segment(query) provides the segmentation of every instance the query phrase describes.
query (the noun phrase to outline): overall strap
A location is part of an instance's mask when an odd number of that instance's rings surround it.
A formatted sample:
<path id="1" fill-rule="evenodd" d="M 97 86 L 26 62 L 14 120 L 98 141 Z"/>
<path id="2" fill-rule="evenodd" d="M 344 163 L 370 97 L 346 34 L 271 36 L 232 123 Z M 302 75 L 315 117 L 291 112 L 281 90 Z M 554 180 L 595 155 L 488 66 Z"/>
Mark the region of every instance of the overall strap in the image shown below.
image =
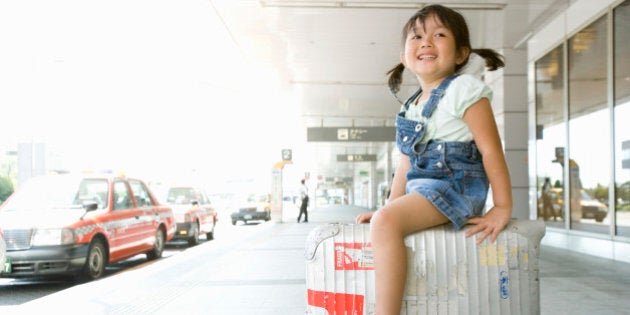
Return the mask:
<path id="1" fill-rule="evenodd" d="M 437 106 L 439 102 L 444 95 L 447 88 L 450 84 L 459 74 L 453 74 L 442 81 L 439 86 L 431 91 L 431 95 L 427 103 L 424 107 L 422 111 L 422 117 L 426 118 L 426 119 L 430 118 L 433 112 Z"/>
<path id="2" fill-rule="evenodd" d="M 422 92 L 422 88 L 419 88 L 413 95 L 408 98 L 404 104 L 404 110 L 406 111 L 408 110 L 410 105 Z"/>

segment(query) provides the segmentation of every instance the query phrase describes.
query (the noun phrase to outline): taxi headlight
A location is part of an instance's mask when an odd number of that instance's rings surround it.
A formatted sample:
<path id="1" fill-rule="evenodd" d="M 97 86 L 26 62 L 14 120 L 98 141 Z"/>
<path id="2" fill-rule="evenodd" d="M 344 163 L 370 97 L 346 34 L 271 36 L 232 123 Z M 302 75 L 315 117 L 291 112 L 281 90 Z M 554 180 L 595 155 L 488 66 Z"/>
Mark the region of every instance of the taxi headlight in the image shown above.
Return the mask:
<path id="1" fill-rule="evenodd" d="M 64 228 L 62 229 L 37 229 L 34 233 L 32 239 L 32 246 L 42 246 L 61 245 L 74 244 L 74 232 L 70 229 Z"/>

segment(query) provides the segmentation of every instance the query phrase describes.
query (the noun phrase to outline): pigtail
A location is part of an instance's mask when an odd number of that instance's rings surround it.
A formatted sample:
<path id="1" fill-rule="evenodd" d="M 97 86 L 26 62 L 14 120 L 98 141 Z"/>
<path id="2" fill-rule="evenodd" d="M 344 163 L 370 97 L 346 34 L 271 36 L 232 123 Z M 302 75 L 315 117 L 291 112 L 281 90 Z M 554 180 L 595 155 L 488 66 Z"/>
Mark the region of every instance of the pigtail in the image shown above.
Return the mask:
<path id="1" fill-rule="evenodd" d="M 484 59 L 485 59 L 485 64 L 489 71 L 493 71 L 505 66 L 504 59 L 502 55 L 495 51 L 491 49 L 472 49 L 472 53 L 475 53 Z"/>
<path id="2" fill-rule="evenodd" d="M 390 92 L 402 105 L 401 101 L 396 94 L 400 91 L 400 87 L 402 83 L 403 77 L 403 73 L 405 68 L 403 64 L 400 63 L 387 72 L 388 78 L 388 85 Z"/>

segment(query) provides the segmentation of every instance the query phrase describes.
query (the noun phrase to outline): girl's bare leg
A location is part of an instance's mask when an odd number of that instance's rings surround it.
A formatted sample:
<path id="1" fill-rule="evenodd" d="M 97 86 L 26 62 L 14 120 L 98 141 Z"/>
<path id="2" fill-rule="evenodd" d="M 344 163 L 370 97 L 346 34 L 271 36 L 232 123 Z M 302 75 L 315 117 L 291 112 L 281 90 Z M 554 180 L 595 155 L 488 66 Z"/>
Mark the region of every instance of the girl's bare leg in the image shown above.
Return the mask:
<path id="1" fill-rule="evenodd" d="M 428 228 L 447 223 L 448 219 L 420 194 L 412 193 L 393 200 L 375 213 L 371 220 L 371 241 L 374 252 L 376 295 L 376 315 L 400 315 L 401 303 L 403 298 L 407 267 L 407 256 L 403 238 L 407 235 Z"/>

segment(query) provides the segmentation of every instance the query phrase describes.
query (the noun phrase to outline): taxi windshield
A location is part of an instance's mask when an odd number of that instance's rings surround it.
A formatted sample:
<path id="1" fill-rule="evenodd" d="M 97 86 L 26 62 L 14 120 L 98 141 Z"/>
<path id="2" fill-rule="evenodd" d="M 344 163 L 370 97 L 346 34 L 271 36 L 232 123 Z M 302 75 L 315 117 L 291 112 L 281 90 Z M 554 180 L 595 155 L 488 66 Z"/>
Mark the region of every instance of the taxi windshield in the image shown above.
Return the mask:
<path id="1" fill-rule="evenodd" d="M 193 189 L 185 187 L 178 187 L 176 188 L 171 188 L 168 193 L 167 202 L 171 204 L 186 205 L 191 203 L 195 198 L 195 194 Z"/>
<path id="2" fill-rule="evenodd" d="M 55 176 L 45 176 L 33 178 L 28 181 L 18 188 L 14 194 L 5 203 L 2 208 L 3 211 L 23 211 L 62 208 L 81 208 L 87 203 L 96 203 L 99 209 L 107 207 L 108 183 L 106 179 L 100 179 L 84 178 L 72 176 L 57 175 Z"/>

